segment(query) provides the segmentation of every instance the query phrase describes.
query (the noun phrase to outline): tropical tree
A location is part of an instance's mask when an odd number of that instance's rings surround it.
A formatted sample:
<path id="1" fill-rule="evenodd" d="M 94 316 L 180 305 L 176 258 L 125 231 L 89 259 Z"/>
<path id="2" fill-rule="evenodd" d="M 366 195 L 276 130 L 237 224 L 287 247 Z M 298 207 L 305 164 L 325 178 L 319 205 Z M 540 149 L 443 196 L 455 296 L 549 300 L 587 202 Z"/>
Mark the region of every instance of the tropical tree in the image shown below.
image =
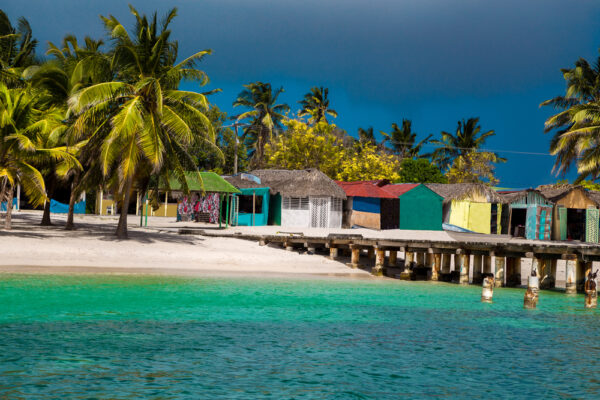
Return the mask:
<path id="1" fill-rule="evenodd" d="M 312 87 L 308 93 L 304 95 L 304 99 L 298 102 L 302 105 L 302 108 L 298 114 L 298 116 L 310 116 L 309 123 L 315 124 L 321 122 L 327 122 L 327 114 L 334 118 L 337 118 L 337 112 L 329 107 L 328 88 L 320 87 Z"/>
<path id="2" fill-rule="evenodd" d="M 232 105 L 235 107 L 243 107 L 250 110 L 237 116 L 237 121 L 248 120 L 249 122 L 242 135 L 250 152 L 252 167 L 260 167 L 264 162 L 264 151 L 265 145 L 271 141 L 273 137 L 278 135 L 282 131 L 282 127 L 281 123 L 285 115 L 291 108 L 286 104 L 281 104 L 277 103 L 279 95 L 284 91 L 281 87 L 274 91 L 269 83 L 258 82 L 254 82 L 243 86 L 246 89 L 239 93 L 237 98 Z"/>
<path id="3" fill-rule="evenodd" d="M 427 159 L 423 158 L 416 159 L 410 158 L 404 158 L 401 162 L 398 182 L 405 183 L 447 183 L 448 179 L 442 173 L 439 168 Z"/>
<path id="4" fill-rule="evenodd" d="M 466 154 L 458 156 L 454 161 L 452 166 L 447 173 L 448 183 L 481 183 L 493 186 L 498 184 L 499 180 L 495 177 L 494 172 L 495 167 L 494 164 L 498 162 L 498 158 L 493 152 L 484 152 L 472 151 Z"/>
<path id="5" fill-rule="evenodd" d="M 17 28 L 12 25 L 7 15 L 0 9 L 0 81 L 10 87 L 17 85 L 22 85 L 21 74 L 25 68 L 35 63 L 35 50 L 37 43 L 32 34 L 32 30 L 28 21 L 22 17 L 18 19 Z"/>
<path id="6" fill-rule="evenodd" d="M 346 156 L 346 151 L 343 146 L 343 140 L 335 133 L 335 125 L 331 125 L 323 121 L 310 126 L 303 121 L 291 119 L 283 122 L 287 129 L 284 134 L 280 135 L 271 143 L 266 145 L 265 152 L 266 166 L 271 168 L 296 169 L 317 168 L 330 177 L 336 179 L 342 160 Z"/>
<path id="7" fill-rule="evenodd" d="M 377 146 L 377 141 L 374 135 L 374 131 L 372 126 L 366 129 L 359 127 L 358 130 L 358 141 L 360 145 L 370 144 L 374 146 Z"/>
<path id="8" fill-rule="evenodd" d="M 0 201 L 7 200 L 8 207 L 5 222 L 5 229 L 11 229 L 11 214 L 14 188 L 20 184 L 32 205 L 39 205 L 47 200 L 44 180 L 39 170 L 34 166 L 42 159 L 54 159 L 69 165 L 69 168 L 80 167 L 79 163 L 62 147 L 39 147 L 40 140 L 46 133 L 46 125 L 41 120 L 43 113 L 36 108 L 37 100 L 29 90 L 21 88 L 9 88 L 4 84 L 0 82 Z"/>
<path id="9" fill-rule="evenodd" d="M 349 181 L 387 179 L 396 183 L 399 179 L 400 164 L 396 156 L 383 153 L 375 146 L 370 143 L 358 144 L 353 150 L 346 152 L 340 164 L 339 171 L 336 177 L 338 180 Z"/>
<path id="10" fill-rule="evenodd" d="M 443 170 L 448 169 L 453 163 L 456 158 L 466 155 L 475 150 L 480 149 L 487 139 L 495 134 L 494 130 L 490 130 L 481 134 L 481 127 L 479 124 L 479 118 L 470 118 L 467 120 L 458 121 L 457 127 L 454 134 L 443 131 L 441 134 L 441 140 L 432 140 L 431 143 L 440 146 L 433 151 L 432 160 Z M 505 161 L 504 159 L 496 155 L 497 161 Z"/>
<path id="11" fill-rule="evenodd" d="M 135 28 L 130 34 L 114 16 L 101 17 L 113 40 L 112 63 L 116 72 L 116 79 L 110 82 L 99 83 L 80 90 L 69 99 L 70 110 L 78 117 L 73 126 L 78 135 L 82 136 L 90 132 L 86 146 L 82 149 L 89 157 L 98 159 L 97 165 L 110 188 L 114 190 L 121 209 L 116 234 L 120 238 L 127 238 L 127 212 L 134 183 L 143 192 L 148 189 L 151 181 L 158 182 L 157 177 L 167 178 L 172 174 L 178 179 L 184 190 L 188 190 L 184 170 L 197 170 L 194 159 L 188 151 L 198 143 L 205 141 L 215 143 L 215 137 L 211 122 L 204 113 L 209 108 L 205 94 L 178 90 L 178 86 L 182 79 L 197 81 L 201 86 L 209 82 L 206 74 L 195 67 L 210 50 L 201 51 L 176 64 L 178 44 L 170 39 L 169 25 L 176 15 L 176 9 L 172 9 L 159 25 L 156 13 L 149 19 L 130 6 L 130 10 L 136 20 Z"/>
<path id="12" fill-rule="evenodd" d="M 423 145 L 426 144 L 433 135 L 429 135 L 424 139 L 417 143 L 415 143 L 417 134 L 412 131 L 412 121 L 403 118 L 401 129 L 396 123 L 392 123 L 392 129 L 390 133 L 380 131 L 384 138 L 382 143 L 385 144 L 390 143 L 393 153 L 402 159 L 407 158 L 413 158 L 418 157 Z"/>
<path id="13" fill-rule="evenodd" d="M 578 59 L 573 68 L 561 69 L 566 85 L 566 92 L 564 96 L 558 96 L 541 103 L 541 106 L 551 106 L 559 112 L 546 120 L 545 125 L 545 132 L 555 131 L 550 144 L 550 153 L 556 156 L 554 171 L 564 175 L 574 163 L 579 174 L 577 182 L 589 177 L 596 180 L 600 175 L 600 55 L 593 65 L 583 58 Z"/>
<path id="14" fill-rule="evenodd" d="M 61 49 L 50 42 L 47 54 L 52 55 L 53 59 L 41 65 L 29 68 L 27 72 L 30 84 L 40 93 L 40 102 L 50 109 L 54 115 L 50 117 L 53 132 L 46 137 L 53 145 L 66 144 L 71 151 L 78 151 L 83 143 L 73 143 L 68 136 L 69 129 L 74 120 L 69 114 L 67 104 L 68 99 L 81 89 L 90 85 L 111 80 L 112 74 L 109 56 L 101 52 L 100 48 L 103 44 L 102 40 L 96 40 L 86 37 L 82 48 L 74 36 L 68 34 L 63 40 Z M 55 190 L 60 180 L 67 180 L 71 187 L 71 192 L 66 229 L 73 229 L 73 214 L 75 201 L 84 189 L 79 186 L 81 169 L 77 168 L 71 171 L 62 171 L 58 169 L 54 160 L 49 160 L 41 171 L 46 179 L 48 197 L 52 198 Z M 50 203 L 46 202 L 41 225 L 50 225 Z M 56 113 L 62 114 L 56 117 Z"/>

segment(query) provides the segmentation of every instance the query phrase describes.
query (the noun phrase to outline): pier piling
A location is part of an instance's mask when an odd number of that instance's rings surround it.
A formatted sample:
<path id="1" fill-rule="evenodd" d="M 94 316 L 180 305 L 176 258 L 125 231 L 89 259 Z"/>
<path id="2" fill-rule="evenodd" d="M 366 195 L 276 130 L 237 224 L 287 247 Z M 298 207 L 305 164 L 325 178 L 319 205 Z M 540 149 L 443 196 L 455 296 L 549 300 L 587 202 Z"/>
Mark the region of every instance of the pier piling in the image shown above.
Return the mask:
<path id="1" fill-rule="evenodd" d="M 586 276 L 586 281 L 584 286 L 585 294 L 585 301 L 584 299 L 585 308 L 597 308 L 597 291 L 596 278 L 597 272 L 592 274 L 591 268 L 589 272 Z"/>
<path id="2" fill-rule="evenodd" d="M 566 259 L 565 278 L 565 294 L 572 294 L 576 293 L 576 278 L 575 273 L 577 261 L 577 257 L 574 255 L 567 255 Z"/>
<path id="3" fill-rule="evenodd" d="M 431 280 L 434 281 L 438 281 L 441 267 L 442 255 L 441 253 L 433 253 L 432 256 L 433 259 L 431 273 Z"/>
<path id="4" fill-rule="evenodd" d="M 360 246 L 354 245 L 350 245 L 351 253 L 351 262 L 350 264 L 351 268 L 358 268 L 360 259 L 360 253 L 361 249 Z"/>
<path id="5" fill-rule="evenodd" d="M 396 267 L 397 263 L 397 251 L 395 250 L 390 250 L 389 252 L 388 263 L 388 267 Z"/>
<path id="6" fill-rule="evenodd" d="M 376 247 L 375 250 L 375 263 L 374 267 L 371 271 L 373 275 L 378 276 L 382 276 L 383 274 L 384 263 L 385 257 L 385 249 L 381 247 Z"/>
<path id="7" fill-rule="evenodd" d="M 495 256 L 494 271 L 494 287 L 500 287 L 504 286 L 505 270 L 506 258 L 500 255 L 496 254 Z"/>
<path id="8" fill-rule="evenodd" d="M 524 298 L 524 308 L 531 309 L 536 308 L 538 302 L 539 284 L 539 279 L 536 272 L 532 270 L 532 274 L 528 275 L 528 283 L 526 292 Z"/>
<path id="9" fill-rule="evenodd" d="M 339 249 L 336 247 L 331 247 L 329 248 L 330 252 L 329 257 L 331 260 L 336 260 L 338 257 Z"/>
<path id="10" fill-rule="evenodd" d="M 493 298 L 494 278 L 489 276 L 487 276 L 483 278 L 482 287 L 482 292 L 481 301 L 484 302 L 491 303 Z"/>

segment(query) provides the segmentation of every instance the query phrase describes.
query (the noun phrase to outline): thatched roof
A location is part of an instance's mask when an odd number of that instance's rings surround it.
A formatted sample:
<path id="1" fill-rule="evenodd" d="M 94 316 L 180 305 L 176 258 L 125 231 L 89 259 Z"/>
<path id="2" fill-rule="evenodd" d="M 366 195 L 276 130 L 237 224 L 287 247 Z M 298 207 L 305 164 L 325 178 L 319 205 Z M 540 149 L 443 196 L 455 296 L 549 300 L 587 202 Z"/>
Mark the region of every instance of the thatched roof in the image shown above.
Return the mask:
<path id="1" fill-rule="evenodd" d="M 502 191 L 498 192 L 504 203 L 512 203 L 526 198 L 529 193 L 536 193 L 546 200 L 551 202 L 540 190 L 534 189 L 529 188 L 529 189 L 513 191 Z"/>
<path id="2" fill-rule="evenodd" d="M 274 193 L 279 193 L 283 196 L 293 197 L 324 196 L 345 199 L 346 195 L 343 189 L 336 184 L 337 183 L 317 169 L 307 169 L 305 170 L 256 170 L 249 172 L 261 179 L 261 184 L 271 188 Z"/>
<path id="3" fill-rule="evenodd" d="M 578 189 L 585 191 L 584 187 L 570 184 L 550 185 L 541 185 L 537 187 L 537 190 L 550 201 L 555 202 L 559 200 L 568 194 L 572 191 Z"/>
<path id="4" fill-rule="evenodd" d="M 484 184 L 472 183 L 444 184 L 434 183 L 427 183 L 426 186 L 433 191 L 444 198 L 444 204 L 453 200 L 468 200 L 477 195 L 484 196 L 487 200 L 487 202 L 494 203 L 504 203 L 503 199 L 492 189 Z"/>
<path id="5" fill-rule="evenodd" d="M 589 197 L 594 201 L 600 205 L 600 192 L 596 191 L 589 190 L 588 193 Z"/>
<path id="6" fill-rule="evenodd" d="M 239 174 L 234 176 L 225 176 L 224 179 L 232 185 L 239 189 L 256 188 L 264 188 L 269 186 L 263 183 L 258 183 L 250 178 L 249 174 Z"/>

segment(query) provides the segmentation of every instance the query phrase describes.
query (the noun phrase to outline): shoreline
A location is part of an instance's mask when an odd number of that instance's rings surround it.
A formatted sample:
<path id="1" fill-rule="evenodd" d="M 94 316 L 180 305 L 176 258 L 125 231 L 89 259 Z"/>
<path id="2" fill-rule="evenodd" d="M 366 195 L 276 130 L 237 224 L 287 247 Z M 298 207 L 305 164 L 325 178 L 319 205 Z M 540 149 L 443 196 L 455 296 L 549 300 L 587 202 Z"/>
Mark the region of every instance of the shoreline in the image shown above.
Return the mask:
<path id="1" fill-rule="evenodd" d="M 345 260 L 332 260 L 324 255 L 308 255 L 301 251 L 286 251 L 279 247 L 269 246 L 260 246 L 258 242 L 233 237 L 224 238 L 196 235 L 180 235 L 175 232 L 136 227 L 129 224 L 129 240 L 118 240 L 113 236 L 114 223 L 113 219 L 103 219 L 75 216 L 76 230 L 68 231 L 64 229 L 65 216 L 52 214 L 53 226 L 40 226 L 41 212 L 18 212 L 13 218 L 13 231 L 0 230 L 0 274 L 78 274 L 110 274 L 205 277 L 253 277 L 302 279 L 309 278 L 325 279 L 329 278 L 374 279 L 369 272 L 359 269 L 352 269 L 345 265 Z"/>

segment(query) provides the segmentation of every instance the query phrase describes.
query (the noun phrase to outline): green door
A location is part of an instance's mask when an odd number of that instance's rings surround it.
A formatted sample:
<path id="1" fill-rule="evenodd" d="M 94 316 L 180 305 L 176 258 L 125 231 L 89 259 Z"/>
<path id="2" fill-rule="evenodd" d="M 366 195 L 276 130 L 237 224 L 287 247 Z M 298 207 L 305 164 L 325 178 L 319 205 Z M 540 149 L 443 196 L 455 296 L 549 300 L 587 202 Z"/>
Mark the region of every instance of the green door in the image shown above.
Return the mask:
<path id="1" fill-rule="evenodd" d="M 564 207 L 559 207 L 558 210 L 559 216 L 560 240 L 566 240 L 567 236 L 567 209 Z"/>
<path id="2" fill-rule="evenodd" d="M 599 210 L 595 208 L 588 208 L 586 211 L 586 242 L 598 243 L 599 216 Z"/>

